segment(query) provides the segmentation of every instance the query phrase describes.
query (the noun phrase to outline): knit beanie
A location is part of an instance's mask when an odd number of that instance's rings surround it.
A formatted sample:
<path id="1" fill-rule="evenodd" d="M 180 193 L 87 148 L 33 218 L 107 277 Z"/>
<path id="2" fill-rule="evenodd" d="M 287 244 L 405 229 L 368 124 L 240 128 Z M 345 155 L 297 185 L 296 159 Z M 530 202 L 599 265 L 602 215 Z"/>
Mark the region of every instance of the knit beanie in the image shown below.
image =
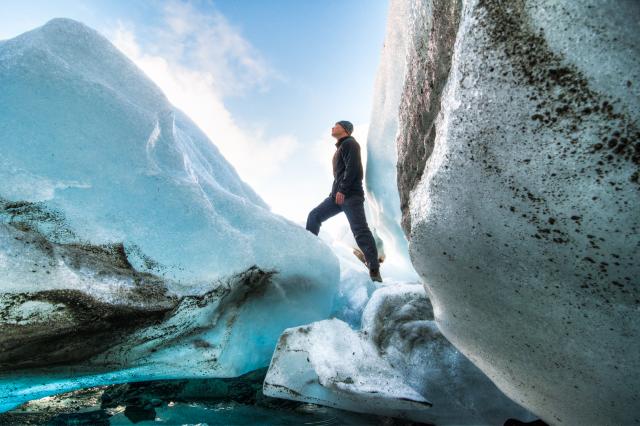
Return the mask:
<path id="1" fill-rule="evenodd" d="M 353 131 L 354 127 L 352 123 L 348 121 L 344 120 L 340 121 L 339 121 L 335 124 L 338 124 L 342 126 L 346 132 L 350 135 Z"/>

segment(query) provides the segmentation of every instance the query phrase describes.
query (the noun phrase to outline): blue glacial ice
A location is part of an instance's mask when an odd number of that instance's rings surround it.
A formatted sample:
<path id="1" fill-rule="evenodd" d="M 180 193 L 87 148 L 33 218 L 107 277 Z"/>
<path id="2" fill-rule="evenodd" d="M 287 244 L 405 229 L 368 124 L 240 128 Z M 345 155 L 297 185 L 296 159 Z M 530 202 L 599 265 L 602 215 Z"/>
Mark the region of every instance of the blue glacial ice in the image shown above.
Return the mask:
<path id="1" fill-rule="evenodd" d="M 283 329 L 329 316 L 339 277 L 339 261 L 326 245 L 302 228 L 270 212 L 268 206 L 239 176 L 214 145 L 189 118 L 170 104 L 160 90 L 137 67 L 97 32 L 75 21 L 60 19 L 0 44 L 0 321 L 4 333 L 0 340 L 0 412 L 27 400 L 87 386 L 149 379 L 234 376 L 267 365 L 278 337 Z"/>
<path id="2" fill-rule="evenodd" d="M 386 256 L 384 268 L 387 273 L 391 272 L 396 278 L 408 281 L 415 281 L 419 279 L 409 259 L 408 242 L 401 226 L 402 216 L 397 181 L 396 165 L 397 161 L 396 138 L 399 126 L 399 107 L 403 90 L 406 70 L 406 54 L 409 34 L 407 26 L 408 16 L 417 6 L 407 1 L 395 1 L 390 3 L 384 45 L 381 52 L 381 60 L 377 73 L 374 89 L 373 105 L 367 139 L 367 162 L 365 175 L 368 198 L 368 209 L 370 220 L 377 234 L 384 244 L 384 251 Z"/>

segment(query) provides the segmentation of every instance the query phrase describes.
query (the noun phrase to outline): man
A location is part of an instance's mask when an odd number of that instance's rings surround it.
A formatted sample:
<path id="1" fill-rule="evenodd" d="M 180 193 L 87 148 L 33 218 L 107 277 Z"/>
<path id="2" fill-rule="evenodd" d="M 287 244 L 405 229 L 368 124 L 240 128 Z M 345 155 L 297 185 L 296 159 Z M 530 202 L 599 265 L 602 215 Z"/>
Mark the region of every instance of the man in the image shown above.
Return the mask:
<path id="1" fill-rule="evenodd" d="M 379 262 L 377 248 L 372 234 L 367 223 L 364 209 L 363 170 L 360 153 L 360 146 L 352 136 L 353 126 L 349 121 L 339 121 L 334 126 L 331 133 L 333 137 L 337 139 L 335 152 L 332 160 L 334 179 L 330 195 L 321 203 L 309 213 L 305 228 L 317 236 L 323 222 L 343 211 L 346 216 L 355 239 L 366 260 L 365 263 L 369 269 L 371 280 L 382 282 L 379 270 Z"/>

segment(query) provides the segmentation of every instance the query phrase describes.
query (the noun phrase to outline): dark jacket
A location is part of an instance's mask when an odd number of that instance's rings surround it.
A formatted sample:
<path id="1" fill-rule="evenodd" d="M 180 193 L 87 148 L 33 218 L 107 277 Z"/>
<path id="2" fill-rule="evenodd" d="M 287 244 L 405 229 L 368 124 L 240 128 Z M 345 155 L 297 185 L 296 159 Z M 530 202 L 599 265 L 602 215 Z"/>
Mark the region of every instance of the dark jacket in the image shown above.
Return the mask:
<path id="1" fill-rule="evenodd" d="M 345 136 L 336 142 L 336 151 L 333 157 L 333 171 L 334 179 L 330 196 L 334 199 L 337 192 L 341 192 L 347 197 L 351 195 L 359 195 L 364 196 L 364 192 L 362 184 L 363 176 L 363 170 L 360 152 L 360 147 L 357 141 L 351 136 Z"/>

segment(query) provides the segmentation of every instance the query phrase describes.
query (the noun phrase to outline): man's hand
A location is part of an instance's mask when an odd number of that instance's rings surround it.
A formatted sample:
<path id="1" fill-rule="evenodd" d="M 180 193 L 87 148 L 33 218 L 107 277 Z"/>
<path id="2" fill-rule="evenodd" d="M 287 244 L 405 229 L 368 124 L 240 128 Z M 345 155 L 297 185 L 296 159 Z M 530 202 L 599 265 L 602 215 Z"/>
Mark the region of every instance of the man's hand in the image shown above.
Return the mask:
<path id="1" fill-rule="evenodd" d="M 338 192 L 336 194 L 336 200 L 335 198 L 336 204 L 341 205 L 343 204 L 345 197 L 344 193 Z"/>

